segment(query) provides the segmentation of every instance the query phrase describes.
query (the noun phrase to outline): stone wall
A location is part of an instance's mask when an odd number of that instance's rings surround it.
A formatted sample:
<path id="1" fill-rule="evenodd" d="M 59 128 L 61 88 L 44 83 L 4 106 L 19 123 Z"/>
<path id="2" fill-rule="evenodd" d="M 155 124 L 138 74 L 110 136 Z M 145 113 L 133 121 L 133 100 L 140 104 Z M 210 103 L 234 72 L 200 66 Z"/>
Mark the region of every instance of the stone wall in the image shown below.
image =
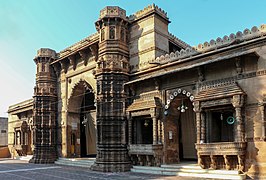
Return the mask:
<path id="1" fill-rule="evenodd" d="M 150 61 L 163 54 L 169 53 L 168 26 L 169 21 L 167 17 L 162 17 L 159 15 L 147 10 L 146 14 L 144 13 L 143 17 L 132 22 L 132 23 L 129 29 L 130 35 L 129 50 L 130 48 L 130 64 L 132 72 L 139 71 L 139 69 L 143 69 L 148 67 Z"/>
<path id="2" fill-rule="evenodd" d="M 64 157 L 70 156 L 70 144 L 71 138 L 70 138 L 72 126 L 71 118 L 68 113 L 70 103 L 70 99 L 76 86 L 81 82 L 85 82 L 89 84 L 94 92 L 96 92 L 96 81 L 94 77 L 93 72 L 95 71 L 96 65 L 95 57 L 90 57 L 92 56 L 86 55 L 88 63 L 85 66 L 83 58 L 76 58 L 77 64 L 75 68 L 70 63 L 66 72 L 62 69 L 59 75 L 57 87 L 58 89 L 58 123 L 59 127 L 58 132 L 58 153 Z M 80 108 L 83 96 L 81 94 L 77 96 L 79 97 L 75 97 L 73 101 L 71 101 L 71 106 L 75 107 L 77 114 L 80 111 L 76 108 Z M 70 110 L 73 111 L 73 108 Z M 79 116 L 75 118 L 79 118 Z"/>
<path id="3" fill-rule="evenodd" d="M 0 117 L 0 147 L 3 146 L 7 146 L 8 142 L 8 118 Z"/>

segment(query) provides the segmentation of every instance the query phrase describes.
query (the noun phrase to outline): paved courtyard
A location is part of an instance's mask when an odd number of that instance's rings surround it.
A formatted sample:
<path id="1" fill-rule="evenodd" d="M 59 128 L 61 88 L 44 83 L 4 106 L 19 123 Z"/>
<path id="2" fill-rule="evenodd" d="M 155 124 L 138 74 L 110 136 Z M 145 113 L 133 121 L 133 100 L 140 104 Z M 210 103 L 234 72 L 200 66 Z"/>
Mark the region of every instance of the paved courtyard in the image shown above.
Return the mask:
<path id="1" fill-rule="evenodd" d="M 176 179 L 189 180 L 195 180 L 195 178 L 188 178 L 172 176 L 165 176 L 145 174 L 129 172 L 121 173 L 104 173 L 92 171 L 86 168 L 77 167 L 63 166 L 51 164 L 32 164 L 25 161 L 20 160 L 4 159 L 0 159 L 0 180 L 23 180 L 27 179 L 32 180 L 55 180 L 53 179 L 59 180 L 63 179 L 68 180 L 86 180 L 90 179 L 97 180 L 125 180 L 123 179 L 132 180 L 142 180 L 146 179 L 157 180 L 172 180 Z"/>

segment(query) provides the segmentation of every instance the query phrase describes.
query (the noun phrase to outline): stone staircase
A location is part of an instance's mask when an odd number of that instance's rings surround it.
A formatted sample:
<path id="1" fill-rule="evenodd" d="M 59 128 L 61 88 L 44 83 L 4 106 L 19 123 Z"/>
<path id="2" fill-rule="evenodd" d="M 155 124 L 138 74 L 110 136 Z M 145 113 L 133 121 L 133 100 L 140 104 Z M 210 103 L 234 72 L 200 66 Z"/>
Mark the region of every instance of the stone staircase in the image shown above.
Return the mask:
<path id="1" fill-rule="evenodd" d="M 162 165 L 159 167 L 137 166 L 133 166 L 131 170 L 131 172 L 143 173 L 154 174 L 164 175 L 175 176 L 190 177 L 194 177 L 200 179 L 200 178 L 205 179 L 240 179 L 238 180 L 246 179 L 246 175 L 242 174 L 238 171 L 234 170 L 219 170 L 205 169 L 201 169 L 201 167 L 196 164 L 187 163 L 184 163 L 180 164 L 166 165 Z"/>
<path id="2" fill-rule="evenodd" d="M 61 165 L 72 166 L 83 167 L 90 168 L 93 164 L 95 160 L 95 158 L 59 158 L 56 162 L 55 160 L 55 164 Z"/>

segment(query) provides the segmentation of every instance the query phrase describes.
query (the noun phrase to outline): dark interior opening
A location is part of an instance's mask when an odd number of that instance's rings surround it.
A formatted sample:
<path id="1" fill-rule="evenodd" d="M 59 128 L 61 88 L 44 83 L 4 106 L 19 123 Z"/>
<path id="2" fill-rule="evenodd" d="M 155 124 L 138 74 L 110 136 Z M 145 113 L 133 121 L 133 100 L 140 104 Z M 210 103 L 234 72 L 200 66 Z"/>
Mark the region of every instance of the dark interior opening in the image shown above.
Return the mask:
<path id="1" fill-rule="evenodd" d="M 152 144 L 153 142 L 153 122 L 150 116 L 142 116 L 133 119 L 133 124 L 132 128 L 133 132 L 132 140 L 133 144 Z"/>
<path id="2" fill-rule="evenodd" d="M 80 113 L 80 156 L 83 157 L 96 157 L 96 153 L 95 155 L 88 155 L 87 152 L 86 129 L 86 127 L 84 125 L 84 121 L 86 117 L 86 113 L 92 110 L 96 109 L 94 105 L 94 94 L 89 90 L 88 89 L 85 93 L 84 97 L 82 101 Z"/>
<path id="3" fill-rule="evenodd" d="M 234 127 L 235 119 L 234 115 L 233 110 L 225 110 L 221 111 L 212 111 L 210 114 L 211 117 L 209 121 L 209 129 L 210 135 L 207 137 L 210 137 L 210 142 L 233 142 L 234 140 Z"/>

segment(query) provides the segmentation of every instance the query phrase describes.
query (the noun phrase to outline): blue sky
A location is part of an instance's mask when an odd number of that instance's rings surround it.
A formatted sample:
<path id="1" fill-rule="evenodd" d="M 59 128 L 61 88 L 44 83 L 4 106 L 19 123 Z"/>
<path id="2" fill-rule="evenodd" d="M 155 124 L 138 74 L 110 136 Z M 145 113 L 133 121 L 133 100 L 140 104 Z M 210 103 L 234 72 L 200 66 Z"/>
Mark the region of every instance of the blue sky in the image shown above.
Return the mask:
<path id="1" fill-rule="evenodd" d="M 128 16 L 150 4 L 154 3 L 167 12 L 171 22 L 169 26 L 169 31 L 184 41 L 191 45 L 195 45 L 230 34 L 256 25 L 258 26 L 266 22 L 266 0 L 254 0 L 250 1 L 238 0 L 185 0 L 157 0 L 153 1 L 147 0 L 98 0 L 14 0 L 0 0 L 0 94 L 0 116 L 7 116 L 7 110 L 9 105 L 31 98 L 33 94 L 33 89 L 35 81 L 35 66 L 33 59 L 38 49 L 42 47 L 47 47 L 59 51 L 69 46 L 95 32 L 94 22 L 98 19 L 99 11 L 106 6 L 111 5 L 116 5 L 126 10 Z"/>

